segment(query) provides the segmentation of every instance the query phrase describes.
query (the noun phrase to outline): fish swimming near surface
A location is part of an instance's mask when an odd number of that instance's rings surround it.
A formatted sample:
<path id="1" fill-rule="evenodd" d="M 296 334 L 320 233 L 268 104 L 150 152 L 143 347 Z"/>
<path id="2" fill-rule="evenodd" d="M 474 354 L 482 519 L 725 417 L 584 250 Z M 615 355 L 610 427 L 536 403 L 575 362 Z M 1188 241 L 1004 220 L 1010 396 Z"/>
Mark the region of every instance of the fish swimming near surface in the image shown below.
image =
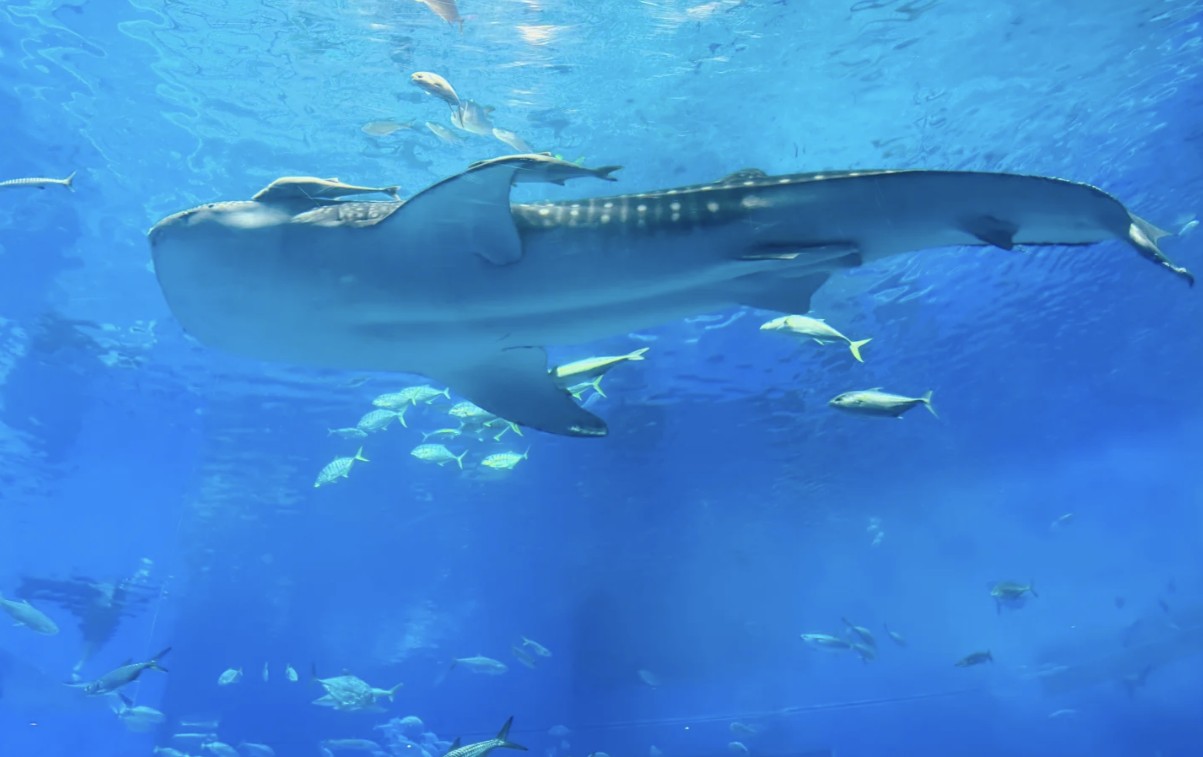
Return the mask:
<path id="1" fill-rule="evenodd" d="M 460 101 L 460 106 L 452 111 L 451 120 L 453 125 L 462 130 L 481 136 L 493 136 L 494 127 L 491 118 L 494 108 L 490 106 L 483 106 L 473 100 L 465 99 Z"/>
<path id="2" fill-rule="evenodd" d="M 0 189 L 17 188 L 27 188 L 44 189 L 50 186 L 61 186 L 73 191 L 73 182 L 77 172 L 73 172 L 66 177 L 62 179 L 39 177 L 30 177 L 13 179 L 0 181 Z"/>
<path id="3" fill-rule="evenodd" d="M 1165 233 L 1133 214 L 1116 198 L 1092 186 L 1039 176 L 959 171 L 861 171 L 771 176 L 750 169 L 705 185 L 591 199 L 510 205 L 510 188 L 517 182 L 554 182 L 598 175 L 547 155 L 516 155 L 478 163 L 401 202 L 344 201 L 308 206 L 242 201 L 210 203 L 163 218 L 148 232 L 156 276 L 173 315 L 192 336 L 211 347 L 257 359 L 363 372 L 384 371 L 421 374 L 504 419 L 559 435 L 594 437 L 608 433 L 604 420 L 577 404 L 549 375 L 544 346 L 581 344 L 739 305 L 790 313 L 809 312 L 811 298 L 833 274 L 898 254 L 949 246 L 1087 245 L 1115 238 L 1191 284 L 1192 274 L 1169 261 L 1156 244 Z"/>
<path id="4" fill-rule="evenodd" d="M 516 151 L 523 153 L 529 153 L 533 151 L 530 145 L 516 133 L 510 130 L 497 127 L 492 128 L 492 135 L 497 139 Z"/>
<path id="5" fill-rule="evenodd" d="M 430 131 L 441 141 L 447 144 L 456 145 L 462 144 L 464 140 L 448 128 L 439 124 L 431 122 L 424 123 Z"/>
<path id="6" fill-rule="evenodd" d="M 136 662 L 130 661 L 95 680 L 90 682 L 66 685 L 82 689 L 85 694 L 92 696 L 110 694 L 131 683 L 138 679 L 144 670 L 154 670 L 166 673 L 167 669 L 160 666 L 160 660 L 172 650 L 168 646 L 148 660 L 143 662 Z"/>
<path id="7" fill-rule="evenodd" d="M 416 2 L 427 7 L 440 18 L 450 24 L 457 25 L 462 34 L 463 28 L 464 20 L 460 15 L 455 0 L 416 0 Z"/>
<path id="8" fill-rule="evenodd" d="M 437 73 L 420 71 L 411 74 L 411 82 L 425 92 L 441 100 L 447 104 L 454 110 L 460 106 L 460 100 L 457 93 L 447 79 Z"/>
<path id="9" fill-rule="evenodd" d="M 334 178 L 324 179 L 313 177 L 283 177 L 274 181 L 254 196 L 252 200 L 266 204 L 299 201 L 308 206 L 316 201 L 333 201 L 344 197 L 361 194 L 385 194 L 397 199 L 399 186 L 371 187 L 346 184 Z"/>

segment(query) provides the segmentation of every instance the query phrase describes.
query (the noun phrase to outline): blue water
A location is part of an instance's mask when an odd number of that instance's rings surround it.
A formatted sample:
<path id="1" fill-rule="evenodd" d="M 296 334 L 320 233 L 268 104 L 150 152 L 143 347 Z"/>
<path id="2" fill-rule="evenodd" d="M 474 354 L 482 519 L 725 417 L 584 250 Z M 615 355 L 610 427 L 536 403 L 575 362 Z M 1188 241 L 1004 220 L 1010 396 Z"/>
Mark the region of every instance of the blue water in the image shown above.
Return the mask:
<path id="1" fill-rule="evenodd" d="M 511 148 L 481 136 L 446 146 L 423 123 L 449 124 L 447 107 L 409 84 L 412 71 L 437 71 L 533 146 L 593 165 L 621 164 L 621 193 L 701 183 L 752 165 L 773 174 L 863 167 L 969 169 L 1059 176 L 1100 186 L 1153 223 L 1185 234 L 1161 244 L 1181 264 L 1203 269 L 1203 233 L 1188 228 L 1203 206 L 1203 4 L 1196 0 L 944 1 L 461 0 L 462 32 L 410 0 L 128 0 L 15 0 L 0 7 L 0 179 L 77 174 L 74 189 L 0 189 L 0 592 L 10 598 L 30 579 L 122 584 L 140 597 L 78 671 L 85 681 L 171 645 L 163 667 L 124 691 L 166 718 L 147 732 L 133 732 L 100 700 L 67 688 L 85 639 L 62 602 L 34 600 L 63 630 L 53 637 L 0 623 L 0 755 L 148 755 L 158 745 L 206 755 L 198 742 L 172 741 L 182 719 L 214 720 L 217 740 L 269 744 L 278 755 L 318 755 L 321 740 L 357 737 L 389 744 L 390 719 L 416 714 L 440 740 L 489 738 L 513 714 L 512 738 L 542 757 L 727 755 L 737 740 L 753 755 L 1195 755 L 1203 753 L 1203 352 L 1201 295 L 1115 241 L 1080 249 L 943 250 L 898 257 L 838 275 L 815 297 L 814 312 L 867 345 L 862 366 L 845 351 L 759 332 L 770 312 L 732 310 L 551 351 L 556 362 L 650 347 L 645 361 L 616 368 L 591 406 L 612 429 L 602 441 L 534 433 L 471 449 L 531 451 L 509 475 L 488 477 L 425 464 L 408 455 L 423 431 L 447 425 L 446 404 L 412 409 L 408 423 L 365 439 L 366 462 L 334 486 L 312 488 L 320 467 L 358 446 L 325 431 L 354 424 L 375 397 L 421 378 L 325 372 L 230 357 L 188 338 L 169 312 L 151 268 L 145 231 L 166 214 L 216 199 L 245 199 L 279 175 L 315 175 L 412 192 Z M 825 406 L 837 392 L 880 385 L 911 394 L 933 389 L 939 421 L 918 409 L 900 421 L 848 417 Z M 309 704 L 323 692 L 310 675 L 350 672 L 379 687 L 405 684 L 385 713 L 341 712 Z M 799 633 L 844 634 L 843 616 L 877 634 L 878 660 L 809 648 Z M 987 587 L 1000 580 L 1033 581 L 1038 597 L 998 612 Z M 479 653 L 507 663 L 504 676 L 475 675 L 449 662 Z M 530 671 L 509 652 L 524 634 L 553 652 Z M 584 185 L 515 190 L 525 200 L 589 196 Z M 995 663 L 955 668 L 958 658 L 990 649 Z M 242 667 L 240 683 L 218 687 L 221 671 Z M 364 130 L 377 120 L 399 127 L 383 137 Z M 908 638 L 903 648 L 886 639 L 883 623 Z"/>

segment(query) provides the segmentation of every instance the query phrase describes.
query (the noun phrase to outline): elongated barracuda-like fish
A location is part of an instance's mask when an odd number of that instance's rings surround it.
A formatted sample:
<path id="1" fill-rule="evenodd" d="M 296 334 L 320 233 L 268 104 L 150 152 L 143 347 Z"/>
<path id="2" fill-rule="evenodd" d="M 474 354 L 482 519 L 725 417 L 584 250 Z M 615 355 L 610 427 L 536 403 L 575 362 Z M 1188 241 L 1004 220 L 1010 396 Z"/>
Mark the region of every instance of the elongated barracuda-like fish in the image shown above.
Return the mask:
<path id="1" fill-rule="evenodd" d="M 73 189 L 73 182 L 76 172 L 73 172 L 65 178 L 61 179 L 38 177 L 19 178 L 2 181 L 0 181 L 0 189 L 11 188 L 29 188 L 44 189 L 49 186 L 62 186 L 68 189 Z"/>
<path id="2" fill-rule="evenodd" d="M 834 272 L 891 255 L 947 246 L 1085 245 L 1115 239 L 1191 284 L 1192 274 L 1170 262 L 1156 244 L 1165 233 L 1130 212 L 1117 199 L 1095 187 L 1052 178 L 996 173 L 933 171 L 874 171 L 770 176 L 748 169 L 711 184 L 587 200 L 510 206 L 510 189 L 515 182 L 555 182 L 588 177 L 608 178 L 612 168 L 590 170 L 543 155 L 519 155 L 478 163 L 403 202 L 228 202 L 205 205 L 164 218 L 149 233 L 158 280 L 172 311 L 186 329 L 206 344 L 253 358 L 360 371 L 398 371 L 424 374 L 502 418 L 554 433 L 592 437 L 606 433 L 604 421 L 576 404 L 547 372 L 544 345 L 576 344 L 739 305 L 793 313 L 807 313 L 811 297 Z"/>

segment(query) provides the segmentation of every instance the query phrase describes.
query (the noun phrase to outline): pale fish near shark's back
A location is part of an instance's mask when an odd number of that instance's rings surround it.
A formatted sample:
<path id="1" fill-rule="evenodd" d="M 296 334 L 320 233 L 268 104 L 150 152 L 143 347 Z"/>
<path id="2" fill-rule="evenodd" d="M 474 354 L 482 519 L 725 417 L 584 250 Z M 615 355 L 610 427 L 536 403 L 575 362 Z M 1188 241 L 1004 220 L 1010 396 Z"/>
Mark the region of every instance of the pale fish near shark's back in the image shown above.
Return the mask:
<path id="1" fill-rule="evenodd" d="M 811 298 L 833 273 L 893 255 L 949 246 L 1086 245 L 1115 238 L 1190 283 L 1192 274 L 1168 261 L 1155 242 L 1165 233 L 1128 211 L 1116 198 L 1092 186 L 1039 176 L 957 171 L 873 171 L 770 176 L 749 169 L 710 184 L 629 195 L 511 206 L 510 189 L 517 182 L 561 181 L 594 175 L 584 168 L 544 155 L 521 155 L 484 161 L 399 203 L 345 201 L 286 205 L 245 201 L 212 203 L 166 217 L 149 232 L 156 275 L 172 313 L 202 343 L 245 356 L 333 369 L 420 373 L 504 419 L 553 433 L 596 437 L 608 432 L 603 420 L 577 404 L 548 374 L 544 345 L 585 343 L 739 305 L 790 313 L 809 312 Z"/>
<path id="2" fill-rule="evenodd" d="M 0 189 L 13 188 L 27 188 L 44 189 L 50 186 L 61 186 L 73 191 L 73 183 L 76 173 L 74 171 L 65 178 L 61 179 L 38 177 L 17 178 L 8 180 L 0 181 Z"/>
<path id="3" fill-rule="evenodd" d="M 342 183 L 336 178 L 324 179 L 313 177 L 283 177 L 274 181 L 252 198 L 254 201 L 267 204 L 274 203 L 286 203 L 295 201 L 306 202 L 325 200 L 336 200 L 343 197 L 361 194 L 385 194 L 397 199 L 399 190 L 398 186 L 380 187 L 359 186 Z"/>

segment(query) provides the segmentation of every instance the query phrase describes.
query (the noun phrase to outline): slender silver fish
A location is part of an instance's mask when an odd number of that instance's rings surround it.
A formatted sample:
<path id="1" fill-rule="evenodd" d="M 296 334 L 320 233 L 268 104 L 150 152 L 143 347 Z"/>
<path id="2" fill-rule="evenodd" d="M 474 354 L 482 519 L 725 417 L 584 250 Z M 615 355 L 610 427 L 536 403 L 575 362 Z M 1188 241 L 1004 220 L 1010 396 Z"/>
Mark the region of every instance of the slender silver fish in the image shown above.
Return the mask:
<path id="1" fill-rule="evenodd" d="M 49 186 L 62 186 L 73 191 L 73 182 L 76 172 L 74 171 L 65 178 L 61 179 L 38 177 L 17 178 L 3 181 L 0 181 L 0 189 L 9 188 L 29 188 L 44 189 Z"/>
<path id="2" fill-rule="evenodd" d="M 68 684 L 74 687 L 81 688 L 87 695 L 103 695 L 112 693 L 138 679 L 142 672 L 149 669 L 164 672 L 168 671 L 158 663 L 172 649 L 168 646 L 146 662 L 129 662 L 91 682 L 80 684 Z"/>

